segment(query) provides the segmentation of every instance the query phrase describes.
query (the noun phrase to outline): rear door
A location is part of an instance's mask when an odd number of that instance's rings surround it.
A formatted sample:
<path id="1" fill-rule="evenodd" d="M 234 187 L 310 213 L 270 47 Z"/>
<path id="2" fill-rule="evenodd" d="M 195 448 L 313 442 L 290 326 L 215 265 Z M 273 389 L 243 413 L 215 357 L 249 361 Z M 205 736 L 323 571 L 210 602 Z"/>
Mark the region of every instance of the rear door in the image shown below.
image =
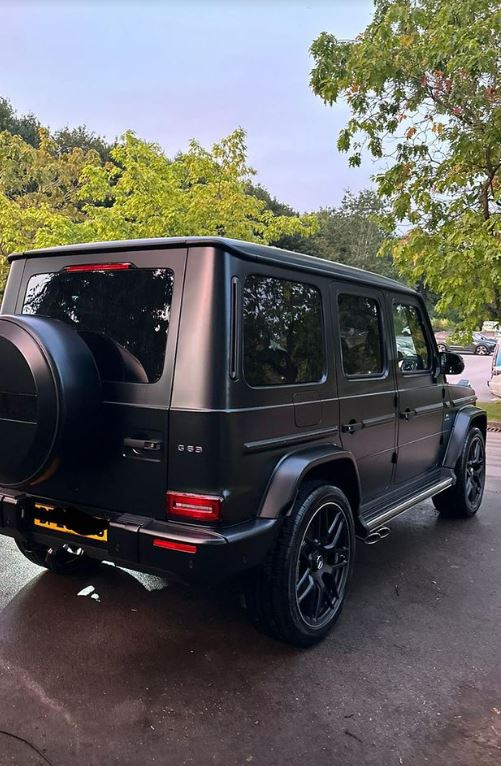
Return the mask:
<path id="1" fill-rule="evenodd" d="M 103 387 L 102 427 L 100 437 L 82 465 L 62 469 L 32 490 L 39 496 L 71 504 L 106 510 L 165 517 L 164 497 L 167 484 L 167 457 L 168 421 L 176 343 L 187 250 L 180 249 L 86 253 L 27 259 L 16 312 L 47 316 L 72 325 L 86 341 L 93 353 L 100 371 Z"/>
<path id="2" fill-rule="evenodd" d="M 362 499 L 364 503 L 385 492 L 390 485 L 393 471 L 396 445 L 396 416 L 394 376 L 391 369 L 388 350 L 391 337 L 385 312 L 383 295 L 378 290 L 346 284 L 337 284 L 333 289 L 335 319 L 334 326 L 338 335 L 336 367 L 338 371 L 338 387 L 340 402 L 341 435 L 343 446 L 355 456 L 361 481 Z"/>
<path id="3" fill-rule="evenodd" d="M 438 382 L 435 373 L 435 355 L 431 332 L 422 308 L 418 300 L 408 296 L 396 297 L 391 301 L 396 350 L 396 374 L 398 394 L 398 455 L 394 483 L 399 484 L 421 477 L 425 478 L 427 473 L 438 466 L 440 462 L 444 416 L 444 385 Z"/>

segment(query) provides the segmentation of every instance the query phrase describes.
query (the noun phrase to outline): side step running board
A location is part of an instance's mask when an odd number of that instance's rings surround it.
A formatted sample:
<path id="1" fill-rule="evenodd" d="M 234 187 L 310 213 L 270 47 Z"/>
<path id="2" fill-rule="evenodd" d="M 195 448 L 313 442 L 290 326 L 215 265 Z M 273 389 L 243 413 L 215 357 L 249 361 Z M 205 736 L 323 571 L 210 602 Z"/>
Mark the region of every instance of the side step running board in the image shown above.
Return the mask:
<path id="1" fill-rule="evenodd" d="M 448 488 L 454 484 L 454 478 L 449 477 L 423 490 L 417 494 L 402 501 L 396 505 L 387 509 L 375 517 L 368 519 L 365 523 L 367 530 L 371 532 L 384 525 L 391 519 L 397 516 L 417 504 L 431 497 Z"/>

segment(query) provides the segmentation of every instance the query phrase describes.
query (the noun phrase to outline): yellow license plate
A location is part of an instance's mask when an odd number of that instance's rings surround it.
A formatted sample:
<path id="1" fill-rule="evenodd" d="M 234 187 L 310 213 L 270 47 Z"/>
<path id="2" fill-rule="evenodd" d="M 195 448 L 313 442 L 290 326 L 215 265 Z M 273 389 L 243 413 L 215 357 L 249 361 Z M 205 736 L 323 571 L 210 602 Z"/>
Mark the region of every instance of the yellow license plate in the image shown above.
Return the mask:
<path id="1" fill-rule="evenodd" d="M 35 517 L 34 520 L 34 525 L 41 528 L 60 533 L 77 536 L 83 538 L 103 542 L 107 542 L 108 538 L 108 533 L 106 528 L 94 534 L 82 534 L 75 531 L 63 524 L 49 520 Z M 55 510 L 53 506 L 41 504 L 35 504 L 34 508 L 49 513 Z"/>

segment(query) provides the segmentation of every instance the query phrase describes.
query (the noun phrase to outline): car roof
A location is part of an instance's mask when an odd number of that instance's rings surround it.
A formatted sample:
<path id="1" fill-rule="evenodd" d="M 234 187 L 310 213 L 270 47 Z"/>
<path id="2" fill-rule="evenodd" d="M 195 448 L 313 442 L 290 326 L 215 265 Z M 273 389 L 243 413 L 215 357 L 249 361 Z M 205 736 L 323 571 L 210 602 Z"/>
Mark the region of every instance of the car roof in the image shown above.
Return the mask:
<path id="1" fill-rule="evenodd" d="M 248 259 L 299 270 L 327 274 L 352 281 L 366 283 L 385 289 L 391 289 L 416 295 L 416 291 L 393 279 L 368 271 L 336 262 L 275 247 L 228 238 L 208 236 L 210 237 L 186 237 L 156 238 L 85 243 L 59 246 L 16 253 L 9 256 L 10 261 L 26 258 L 30 258 L 99 253 L 166 248 L 185 246 L 214 246 Z"/>

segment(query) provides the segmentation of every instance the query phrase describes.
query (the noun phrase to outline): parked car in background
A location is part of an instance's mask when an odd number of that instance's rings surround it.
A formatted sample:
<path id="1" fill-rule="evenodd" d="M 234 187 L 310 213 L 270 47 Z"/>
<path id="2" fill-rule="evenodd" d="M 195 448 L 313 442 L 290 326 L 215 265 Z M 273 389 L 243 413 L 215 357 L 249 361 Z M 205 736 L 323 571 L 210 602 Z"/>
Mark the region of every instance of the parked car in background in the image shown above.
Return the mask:
<path id="1" fill-rule="evenodd" d="M 483 334 L 478 332 L 472 334 L 471 343 L 459 344 L 449 343 L 447 339 L 437 340 L 437 343 L 439 351 L 451 351 L 457 353 L 468 353 L 480 355 L 488 355 L 492 354 L 496 346 L 497 341 L 493 338 L 490 338 Z"/>
<path id="2" fill-rule="evenodd" d="M 488 382 L 489 390 L 496 396 L 501 397 L 501 341 L 497 343 L 497 344 L 493 354 L 491 373 L 491 378 Z"/>

